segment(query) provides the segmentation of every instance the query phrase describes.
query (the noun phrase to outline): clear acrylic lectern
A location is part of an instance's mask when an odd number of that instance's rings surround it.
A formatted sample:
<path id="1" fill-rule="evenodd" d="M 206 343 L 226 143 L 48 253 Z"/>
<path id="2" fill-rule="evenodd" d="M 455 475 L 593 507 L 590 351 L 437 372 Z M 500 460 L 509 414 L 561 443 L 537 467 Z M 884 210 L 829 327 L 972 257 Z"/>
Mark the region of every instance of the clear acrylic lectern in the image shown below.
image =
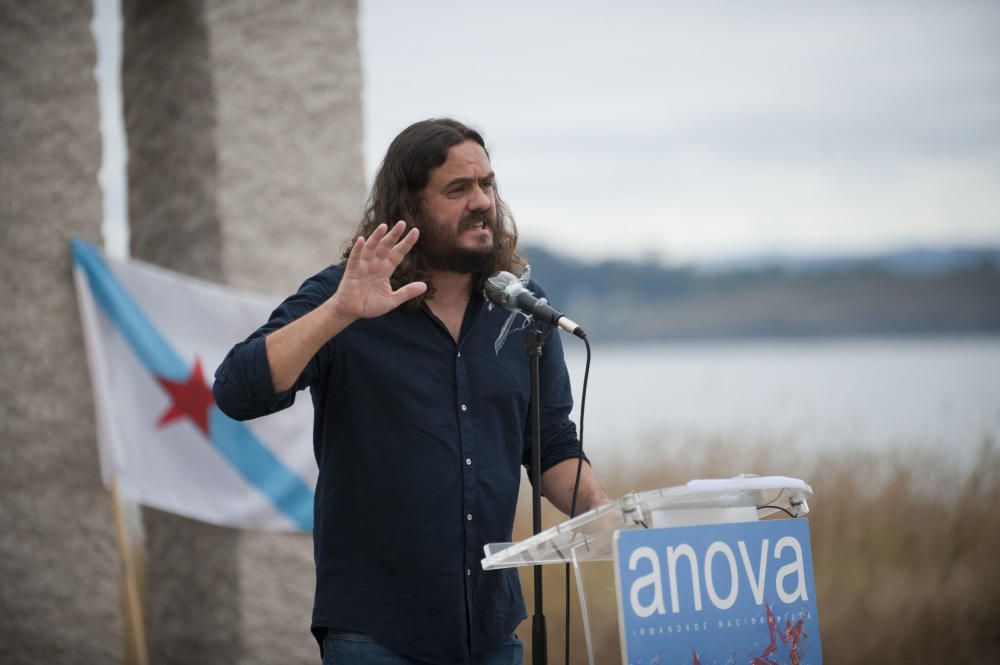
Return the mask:
<path id="1" fill-rule="evenodd" d="M 614 534 L 622 530 L 754 521 L 778 512 L 794 517 L 804 516 L 809 511 L 807 498 L 812 495 L 812 488 L 802 480 L 783 476 L 755 476 L 743 475 L 734 478 L 692 480 L 685 485 L 629 494 L 517 543 L 492 543 L 485 546 L 484 570 L 569 562 L 574 566 L 589 661 L 594 664 L 589 618 L 579 562 L 584 561 L 612 561 Z"/>

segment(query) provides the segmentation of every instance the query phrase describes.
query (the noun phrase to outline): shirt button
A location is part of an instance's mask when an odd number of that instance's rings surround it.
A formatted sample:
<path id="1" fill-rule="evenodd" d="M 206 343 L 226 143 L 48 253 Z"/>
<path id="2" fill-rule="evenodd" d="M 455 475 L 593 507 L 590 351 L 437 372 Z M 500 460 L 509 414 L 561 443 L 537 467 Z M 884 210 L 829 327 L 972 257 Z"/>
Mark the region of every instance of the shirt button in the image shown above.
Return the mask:
<path id="1" fill-rule="evenodd" d="M 462 357 L 462 355 L 460 351 L 457 353 L 457 357 L 460 358 Z"/>
<path id="2" fill-rule="evenodd" d="M 467 521 L 471 521 L 473 519 L 472 514 L 467 514 L 466 519 L 467 517 Z"/>
<path id="3" fill-rule="evenodd" d="M 467 458 L 465 461 L 467 466 L 471 466 L 472 465 L 472 461 L 471 458 Z"/>
<path id="4" fill-rule="evenodd" d="M 467 568 L 466 571 L 467 576 L 471 576 L 471 569 Z"/>
<path id="5" fill-rule="evenodd" d="M 461 406 L 461 410 L 464 412 L 468 410 L 468 408 L 466 404 L 462 404 Z"/>

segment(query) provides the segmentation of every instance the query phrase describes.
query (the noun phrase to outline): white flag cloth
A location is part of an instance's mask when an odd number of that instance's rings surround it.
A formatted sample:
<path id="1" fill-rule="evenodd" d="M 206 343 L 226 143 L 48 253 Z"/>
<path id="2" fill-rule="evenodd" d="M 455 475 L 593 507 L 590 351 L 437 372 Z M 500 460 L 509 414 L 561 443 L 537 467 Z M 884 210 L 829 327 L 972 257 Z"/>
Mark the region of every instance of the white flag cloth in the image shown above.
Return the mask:
<path id="1" fill-rule="evenodd" d="M 215 406 L 211 392 L 212 374 L 230 348 L 266 320 L 275 302 L 139 262 L 110 260 L 90 244 L 78 239 L 72 241 L 75 280 L 95 400 L 102 476 L 106 487 L 114 474 L 121 494 L 133 501 L 203 521 L 231 527 L 281 531 L 311 531 L 316 468 L 311 438 L 312 410 L 310 400 L 300 398 L 293 407 L 264 419 L 243 423 L 228 418 Z"/>

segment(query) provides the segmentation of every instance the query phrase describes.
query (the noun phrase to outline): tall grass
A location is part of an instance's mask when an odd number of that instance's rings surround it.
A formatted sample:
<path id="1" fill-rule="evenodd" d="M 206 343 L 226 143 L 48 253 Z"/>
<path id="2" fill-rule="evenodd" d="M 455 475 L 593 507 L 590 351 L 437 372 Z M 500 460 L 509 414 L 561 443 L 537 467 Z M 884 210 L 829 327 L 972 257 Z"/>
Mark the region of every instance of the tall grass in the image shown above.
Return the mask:
<path id="1" fill-rule="evenodd" d="M 610 495 L 681 484 L 696 477 L 726 477 L 745 472 L 806 478 L 815 491 L 809 515 L 820 626 L 824 662 L 830 665 L 881 663 L 1000 663 L 1000 447 L 990 440 L 983 444 L 974 465 L 961 467 L 950 461 L 947 453 L 897 451 L 881 455 L 860 450 L 790 459 L 787 452 L 764 446 L 741 447 L 722 441 L 708 441 L 683 451 L 666 451 L 632 463 L 604 464 L 597 471 Z M 585 563 L 584 578 L 597 664 L 620 663 L 614 584 L 611 563 Z M 547 566 L 544 575 L 550 663 L 563 663 L 563 566 Z M 574 582 L 572 592 L 572 664 L 587 663 Z M 530 489 L 525 482 L 514 538 L 530 537 Z M 532 604 L 531 569 L 524 569 L 521 577 L 530 616 Z M 530 653 L 530 617 L 518 631 Z M 550 506 L 545 516 L 546 527 L 564 519 Z M 661 469 L 649 464 L 649 459 L 665 460 Z"/>

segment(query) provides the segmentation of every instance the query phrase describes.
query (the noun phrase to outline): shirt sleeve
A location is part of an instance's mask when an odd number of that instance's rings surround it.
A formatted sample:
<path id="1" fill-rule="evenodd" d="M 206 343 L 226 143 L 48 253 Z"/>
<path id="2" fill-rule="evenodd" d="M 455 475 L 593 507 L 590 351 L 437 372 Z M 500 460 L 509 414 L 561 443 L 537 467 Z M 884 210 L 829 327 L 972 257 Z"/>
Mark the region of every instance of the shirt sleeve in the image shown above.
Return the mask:
<path id="1" fill-rule="evenodd" d="M 557 330 L 547 338 L 540 361 L 540 385 L 541 393 L 540 410 L 541 432 L 541 473 L 566 459 L 575 458 L 580 454 L 580 444 L 575 423 L 569 418 L 574 403 L 569 377 L 564 357 L 560 334 Z M 529 416 L 526 423 L 523 464 L 528 471 L 528 477 L 531 478 L 531 453 L 532 441 L 531 420 Z M 543 297 L 545 292 L 533 282 L 528 286 L 536 295 Z"/>
<path id="2" fill-rule="evenodd" d="M 243 341 L 236 344 L 228 353 L 216 371 L 213 394 L 216 403 L 225 414 L 237 420 L 247 420 L 279 411 L 293 405 L 297 392 L 311 385 L 326 372 L 333 354 L 333 341 L 328 342 L 308 363 L 294 385 L 286 391 L 278 392 L 274 390 L 265 344 L 266 336 L 311 311 L 328 299 L 336 290 L 342 270 L 337 267 L 331 267 L 305 281 L 297 292 L 283 301 L 271 314 L 268 321 Z"/>

